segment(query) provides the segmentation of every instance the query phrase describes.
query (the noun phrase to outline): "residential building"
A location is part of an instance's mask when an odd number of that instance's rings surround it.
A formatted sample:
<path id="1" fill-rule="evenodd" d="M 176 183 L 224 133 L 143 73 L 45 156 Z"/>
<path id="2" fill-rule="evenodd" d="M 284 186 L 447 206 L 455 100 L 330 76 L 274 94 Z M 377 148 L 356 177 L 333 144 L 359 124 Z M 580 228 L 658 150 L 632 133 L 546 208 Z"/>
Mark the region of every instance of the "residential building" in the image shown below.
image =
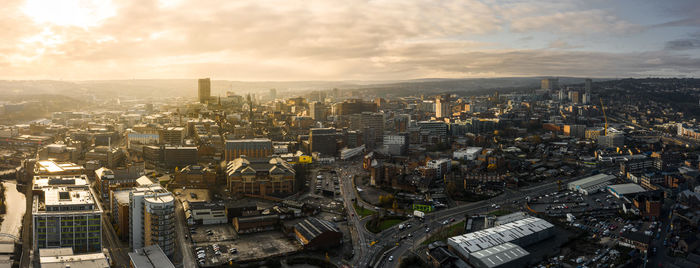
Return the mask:
<path id="1" fill-rule="evenodd" d="M 135 250 L 154 245 L 158 245 L 166 255 L 170 256 L 174 253 L 175 247 L 175 209 L 174 198 L 172 194 L 158 184 L 152 184 L 153 185 L 135 187 L 130 193 L 129 197 L 130 201 L 130 231 L 129 240 L 131 248 Z"/>
<path id="2" fill-rule="evenodd" d="M 451 160 L 446 158 L 442 158 L 444 159 L 431 160 L 426 163 L 426 166 L 429 168 L 435 169 L 437 179 L 442 179 L 444 175 L 448 173 L 451 169 Z"/>
<path id="3" fill-rule="evenodd" d="M 451 115 L 451 107 L 450 98 L 449 94 L 444 94 L 437 97 L 436 96 L 435 105 L 435 112 L 436 118 L 441 118 L 450 117 Z"/>

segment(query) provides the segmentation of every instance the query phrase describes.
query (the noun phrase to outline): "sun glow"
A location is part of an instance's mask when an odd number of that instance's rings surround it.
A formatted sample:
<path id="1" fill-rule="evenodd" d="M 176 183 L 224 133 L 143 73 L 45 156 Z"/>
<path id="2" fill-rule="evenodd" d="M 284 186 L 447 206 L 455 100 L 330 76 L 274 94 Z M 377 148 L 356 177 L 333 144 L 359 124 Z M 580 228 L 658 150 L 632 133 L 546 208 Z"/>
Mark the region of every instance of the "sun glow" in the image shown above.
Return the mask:
<path id="1" fill-rule="evenodd" d="M 23 12 L 30 17 L 37 23 L 45 24 L 49 24 L 61 26 L 75 26 L 85 28 L 99 25 L 103 20 L 113 16 L 116 14 L 115 10 L 110 0 L 27 0 L 22 8 Z"/>

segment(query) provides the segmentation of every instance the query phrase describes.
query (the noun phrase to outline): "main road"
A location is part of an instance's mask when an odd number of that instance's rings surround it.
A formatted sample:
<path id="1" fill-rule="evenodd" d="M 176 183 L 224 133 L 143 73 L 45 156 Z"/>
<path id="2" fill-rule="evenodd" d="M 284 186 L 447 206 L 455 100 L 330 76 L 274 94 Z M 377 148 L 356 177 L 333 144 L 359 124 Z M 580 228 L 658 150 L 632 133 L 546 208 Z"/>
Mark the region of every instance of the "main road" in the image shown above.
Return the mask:
<path id="1" fill-rule="evenodd" d="M 355 166 L 346 166 L 344 170 L 340 167 L 338 177 L 340 180 L 340 187 L 346 209 L 349 213 L 347 222 L 350 228 L 350 232 L 352 236 L 354 255 L 352 261 L 352 265 L 359 267 L 367 267 L 371 259 L 371 254 L 369 254 L 369 244 L 373 238 L 373 234 L 369 233 L 364 226 L 363 222 L 354 208 L 354 199 L 358 202 L 362 202 L 361 199 L 356 196 L 356 189 L 353 182 L 354 180 L 354 174 L 358 174 L 352 170 L 358 168 Z M 371 207 L 366 208 L 371 209 Z"/>

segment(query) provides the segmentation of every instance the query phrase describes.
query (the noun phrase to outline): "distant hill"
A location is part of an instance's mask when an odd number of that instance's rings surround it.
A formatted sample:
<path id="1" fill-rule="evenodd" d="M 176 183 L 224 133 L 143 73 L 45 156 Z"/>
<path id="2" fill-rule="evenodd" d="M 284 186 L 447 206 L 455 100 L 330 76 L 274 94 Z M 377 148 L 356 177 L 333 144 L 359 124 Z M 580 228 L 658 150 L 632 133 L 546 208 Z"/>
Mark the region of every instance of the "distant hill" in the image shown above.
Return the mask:
<path id="1" fill-rule="evenodd" d="M 257 81 L 253 82 L 218 80 L 212 80 L 212 96 L 224 95 L 226 91 L 232 90 L 238 94 L 267 94 L 269 89 L 276 88 L 279 93 L 292 91 L 327 90 L 334 88 L 345 89 L 371 89 L 395 93 L 400 90 L 401 95 L 420 93 L 432 93 L 470 91 L 493 89 L 538 88 L 542 77 L 513 77 L 509 78 L 444 79 L 440 78 L 434 78 L 397 81 Z M 6 80 L 0 81 L 1 100 L 5 100 L 10 96 L 35 95 L 63 95 L 71 97 L 98 96 L 102 98 L 118 97 L 123 98 L 146 98 L 167 96 L 172 97 L 194 97 L 197 93 L 197 79 L 139 79 L 137 80 L 103 80 L 81 81 L 35 80 Z M 583 83 L 584 78 L 562 77 L 558 79 L 562 85 Z"/>

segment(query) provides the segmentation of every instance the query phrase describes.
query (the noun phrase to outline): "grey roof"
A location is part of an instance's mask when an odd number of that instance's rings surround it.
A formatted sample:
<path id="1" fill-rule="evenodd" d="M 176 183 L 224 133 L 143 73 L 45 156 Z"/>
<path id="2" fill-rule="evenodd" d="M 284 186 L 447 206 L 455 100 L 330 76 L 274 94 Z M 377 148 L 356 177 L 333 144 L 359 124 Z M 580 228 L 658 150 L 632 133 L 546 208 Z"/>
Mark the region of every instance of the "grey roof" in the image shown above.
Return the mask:
<path id="1" fill-rule="evenodd" d="M 500 245 L 489 248 L 475 252 L 470 254 L 470 260 L 473 262 L 479 262 L 483 263 L 487 267 L 497 267 L 502 265 L 519 259 L 527 256 L 530 253 L 516 245 L 512 243 L 506 243 L 501 245 Z"/>
<path id="2" fill-rule="evenodd" d="M 633 193 L 645 192 L 648 191 L 639 185 L 634 183 L 625 183 L 627 184 L 622 184 L 612 185 L 608 186 L 608 190 L 609 189 L 616 193 L 620 195 L 632 194 Z"/>
<path id="3" fill-rule="evenodd" d="M 552 224 L 542 219 L 533 217 L 523 219 L 502 225 L 475 232 L 448 238 L 448 244 L 464 253 L 470 253 L 479 251 L 519 239 L 554 227 Z"/>
<path id="4" fill-rule="evenodd" d="M 313 217 L 310 217 L 302 221 L 293 226 L 300 234 L 310 241 L 314 239 L 320 235 L 326 232 L 341 232 L 333 223 Z"/>
<path id="5" fill-rule="evenodd" d="M 128 253 L 131 262 L 134 268 L 176 268 L 158 245 L 153 245 L 139 249 L 134 252 Z"/>

